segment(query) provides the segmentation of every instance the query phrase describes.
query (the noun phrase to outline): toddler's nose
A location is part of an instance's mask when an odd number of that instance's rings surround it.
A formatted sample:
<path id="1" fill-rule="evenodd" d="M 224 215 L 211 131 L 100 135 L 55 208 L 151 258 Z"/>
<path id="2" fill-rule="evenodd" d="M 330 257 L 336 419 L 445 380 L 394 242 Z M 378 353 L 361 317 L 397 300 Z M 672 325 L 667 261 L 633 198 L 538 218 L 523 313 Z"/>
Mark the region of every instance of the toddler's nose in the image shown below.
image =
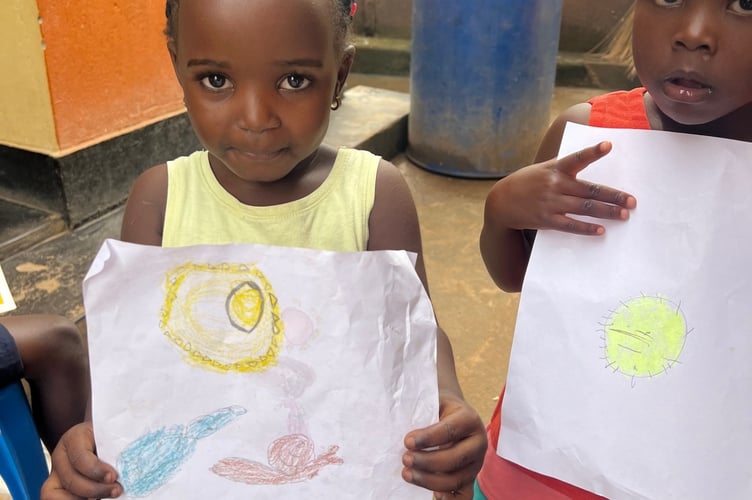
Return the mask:
<path id="1" fill-rule="evenodd" d="M 238 95 L 238 105 L 239 109 L 238 118 L 238 125 L 241 129 L 249 132 L 260 133 L 279 126 L 280 122 L 279 118 L 274 110 L 273 99 L 257 91 L 248 91 Z"/>
<path id="2" fill-rule="evenodd" d="M 677 48 L 683 48 L 692 51 L 700 50 L 711 54 L 716 52 L 718 42 L 719 26 L 718 14 L 711 7 L 700 2 L 695 2 L 693 6 L 687 5 L 686 13 L 682 18 L 681 22 L 674 36 L 673 44 Z"/>

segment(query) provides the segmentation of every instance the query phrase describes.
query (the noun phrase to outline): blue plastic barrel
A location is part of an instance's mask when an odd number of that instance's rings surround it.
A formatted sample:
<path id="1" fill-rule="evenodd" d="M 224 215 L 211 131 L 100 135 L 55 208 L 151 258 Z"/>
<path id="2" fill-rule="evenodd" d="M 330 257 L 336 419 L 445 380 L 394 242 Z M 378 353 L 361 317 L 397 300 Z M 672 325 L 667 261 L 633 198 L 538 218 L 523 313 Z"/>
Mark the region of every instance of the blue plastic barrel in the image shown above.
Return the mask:
<path id="1" fill-rule="evenodd" d="M 550 107 L 555 77 L 562 8 L 562 0 L 413 0 L 412 39 L 410 81 L 411 106 L 408 129 L 408 158 L 418 165 L 436 173 L 473 178 L 499 178 L 531 162 L 550 120 Z"/>

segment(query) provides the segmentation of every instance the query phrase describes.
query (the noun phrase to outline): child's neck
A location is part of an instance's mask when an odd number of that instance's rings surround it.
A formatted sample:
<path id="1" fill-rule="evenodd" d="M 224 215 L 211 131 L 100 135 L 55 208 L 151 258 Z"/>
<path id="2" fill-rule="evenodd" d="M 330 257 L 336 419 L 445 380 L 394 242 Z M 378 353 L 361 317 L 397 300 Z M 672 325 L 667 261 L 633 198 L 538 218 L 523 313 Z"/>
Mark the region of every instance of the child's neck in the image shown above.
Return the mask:
<path id="1" fill-rule="evenodd" d="M 237 182 L 237 178 L 232 182 L 223 182 L 223 176 L 218 174 L 212 166 L 215 176 L 225 190 L 243 204 L 251 206 L 269 206 L 280 205 L 301 199 L 309 195 L 319 188 L 327 178 L 334 164 L 337 154 L 337 150 L 329 146 L 321 145 L 314 153 L 300 163 L 285 177 L 273 182 Z"/>

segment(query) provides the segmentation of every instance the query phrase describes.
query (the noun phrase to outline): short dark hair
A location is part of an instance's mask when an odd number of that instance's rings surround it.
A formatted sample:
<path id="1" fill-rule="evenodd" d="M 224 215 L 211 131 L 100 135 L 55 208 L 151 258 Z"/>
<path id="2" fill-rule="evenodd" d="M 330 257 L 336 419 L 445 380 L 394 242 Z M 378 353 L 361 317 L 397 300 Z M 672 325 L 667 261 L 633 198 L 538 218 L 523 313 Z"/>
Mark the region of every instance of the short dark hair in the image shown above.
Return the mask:
<path id="1" fill-rule="evenodd" d="M 335 29 L 337 29 L 336 42 L 339 46 L 344 44 L 348 36 L 352 22 L 351 12 L 353 0 L 331 0 L 333 4 L 334 22 Z M 166 26 L 164 32 L 169 41 L 175 42 L 177 35 L 177 25 L 178 13 L 180 4 L 180 0 L 166 0 L 165 17 L 166 15 Z"/>

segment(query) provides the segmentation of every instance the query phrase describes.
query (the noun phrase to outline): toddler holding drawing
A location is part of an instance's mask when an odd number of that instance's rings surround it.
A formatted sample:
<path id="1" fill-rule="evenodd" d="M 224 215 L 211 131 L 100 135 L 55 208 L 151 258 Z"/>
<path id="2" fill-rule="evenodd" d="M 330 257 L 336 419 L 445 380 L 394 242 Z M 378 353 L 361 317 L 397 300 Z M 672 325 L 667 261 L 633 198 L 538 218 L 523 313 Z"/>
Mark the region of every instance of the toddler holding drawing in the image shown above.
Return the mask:
<path id="1" fill-rule="evenodd" d="M 417 273 L 426 284 L 417 213 L 407 185 L 393 165 L 365 151 L 336 149 L 322 144 L 329 122 L 330 111 L 339 107 L 343 88 L 354 58 L 354 49 L 346 40 L 356 3 L 344 0 L 168 0 L 166 8 L 168 49 L 193 128 L 206 150 L 157 166 L 143 173 L 134 183 L 124 215 L 121 237 L 124 241 L 150 245 L 179 246 L 199 244 L 254 243 L 338 251 L 403 250 L 417 253 Z M 445 334 L 439 330 L 438 353 L 440 423 L 410 432 L 405 438 L 403 479 L 436 492 L 438 498 L 470 492 L 486 448 L 485 431 L 478 415 L 464 400 L 456 377 L 451 346 Z M 43 498 L 116 497 L 123 492 L 114 469 L 96 458 L 91 423 L 84 423 L 68 432 L 53 455 L 53 471 L 43 490 Z"/>
<path id="2" fill-rule="evenodd" d="M 82 338 L 75 324 L 64 317 L 51 315 L 24 315 L 0 317 L 0 387 L 25 379 L 29 383 L 34 420 L 41 438 L 48 450 L 52 451 L 64 433 L 74 425 L 84 421 L 88 399 L 88 367 Z"/>
<path id="3" fill-rule="evenodd" d="M 557 155 L 566 122 L 613 128 L 653 129 L 752 141 L 752 79 L 752 56 L 747 49 L 752 40 L 752 2 L 743 0 L 635 0 L 633 16 L 633 55 L 636 71 L 644 87 L 600 96 L 569 108 L 554 121 L 543 140 L 533 164 L 519 170 L 496 184 L 487 197 L 480 247 L 488 271 L 498 286 L 506 291 L 515 292 L 521 290 L 536 229 L 551 229 L 596 237 L 605 233 L 602 225 L 570 218 L 571 214 L 626 221 L 637 200 L 631 195 L 619 190 L 578 180 L 577 173 L 611 151 L 610 143 L 604 142 L 557 160 Z M 501 426 L 501 397 L 488 428 L 489 445 L 484 464 L 476 483 L 476 499 L 601 498 L 573 486 L 522 468 L 499 457 L 496 452 Z"/>

